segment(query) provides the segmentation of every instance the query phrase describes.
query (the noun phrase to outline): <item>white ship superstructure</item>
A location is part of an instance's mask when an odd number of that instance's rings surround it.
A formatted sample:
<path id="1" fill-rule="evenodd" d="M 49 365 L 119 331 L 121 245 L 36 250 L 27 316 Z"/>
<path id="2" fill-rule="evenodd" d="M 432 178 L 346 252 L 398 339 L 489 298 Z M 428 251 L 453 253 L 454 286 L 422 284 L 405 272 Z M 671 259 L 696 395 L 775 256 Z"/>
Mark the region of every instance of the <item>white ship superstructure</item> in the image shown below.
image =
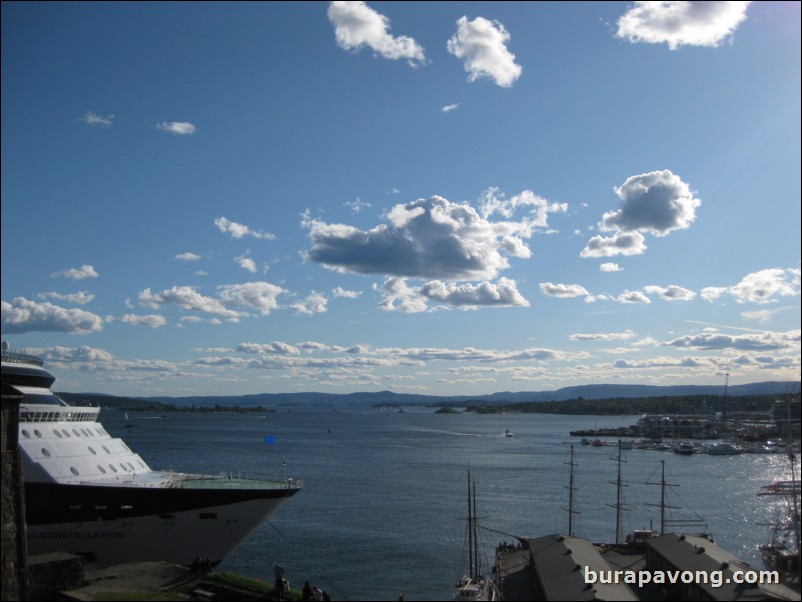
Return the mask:
<path id="1" fill-rule="evenodd" d="M 55 378 L 47 372 L 38 358 L 4 350 L 2 354 L 2 382 L 23 395 L 19 410 L 19 446 L 24 480 L 29 554 L 62 551 L 80 554 L 99 567 L 134 561 L 159 560 L 188 565 L 199 557 L 216 565 L 256 528 L 302 487 L 298 479 L 276 481 L 236 477 L 229 475 L 201 475 L 154 470 L 120 438 L 112 437 L 98 421 L 99 408 L 67 406 L 49 390 Z"/>

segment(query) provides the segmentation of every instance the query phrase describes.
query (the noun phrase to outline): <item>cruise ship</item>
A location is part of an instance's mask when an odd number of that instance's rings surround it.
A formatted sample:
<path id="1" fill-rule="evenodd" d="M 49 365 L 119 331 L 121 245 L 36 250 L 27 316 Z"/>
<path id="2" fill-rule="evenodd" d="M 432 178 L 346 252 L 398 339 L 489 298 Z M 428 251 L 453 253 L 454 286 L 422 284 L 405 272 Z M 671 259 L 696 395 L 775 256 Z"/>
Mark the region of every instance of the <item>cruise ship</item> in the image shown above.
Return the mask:
<path id="1" fill-rule="evenodd" d="M 2 351 L 2 390 L 19 397 L 19 447 L 24 485 L 28 554 L 39 554 L 58 551 L 79 554 L 97 568 L 135 561 L 164 561 L 189 566 L 199 558 L 216 565 L 264 521 L 302 488 L 302 480 L 290 478 L 280 481 L 242 478 L 224 474 L 208 475 L 154 470 L 121 439 L 111 436 L 97 419 L 101 408 L 68 406 L 50 390 L 55 378 L 44 367 L 40 358 L 10 350 L 4 341 Z"/>

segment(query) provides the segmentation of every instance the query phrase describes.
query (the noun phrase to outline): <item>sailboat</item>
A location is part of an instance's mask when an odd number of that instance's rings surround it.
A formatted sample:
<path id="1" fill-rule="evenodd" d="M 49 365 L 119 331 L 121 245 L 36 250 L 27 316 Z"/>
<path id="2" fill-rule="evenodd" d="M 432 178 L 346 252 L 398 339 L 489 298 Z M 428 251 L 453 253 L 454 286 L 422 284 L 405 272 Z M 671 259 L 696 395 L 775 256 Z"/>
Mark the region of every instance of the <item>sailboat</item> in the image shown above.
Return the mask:
<path id="1" fill-rule="evenodd" d="M 479 558 L 478 527 L 476 512 L 476 501 L 475 484 L 472 480 L 469 471 L 468 476 L 468 572 L 457 582 L 452 600 L 463 601 L 494 601 L 500 599 L 499 593 L 494 580 L 482 574 Z"/>

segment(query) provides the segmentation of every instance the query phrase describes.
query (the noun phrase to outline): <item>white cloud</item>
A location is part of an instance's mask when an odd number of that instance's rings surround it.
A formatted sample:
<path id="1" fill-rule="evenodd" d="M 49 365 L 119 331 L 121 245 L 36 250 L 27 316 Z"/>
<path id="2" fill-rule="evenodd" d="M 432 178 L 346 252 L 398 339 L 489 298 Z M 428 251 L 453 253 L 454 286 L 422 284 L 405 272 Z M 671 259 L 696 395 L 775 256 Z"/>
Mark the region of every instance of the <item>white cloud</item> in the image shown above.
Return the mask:
<path id="1" fill-rule="evenodd" d="M 637 303 L 650 304 L 651 300 L 645 295 L 639 291 L 626 291 L 615 298 L 619 303 L 628 304 L 635 304 Z"/>
<path id="2" fill-rule="evenodd" d="M 798 347 L 800 340 L 800 330 L 796 330 L 781 333 L 773 332 L 767 332 L 759 334 L 729 335 L 721 333 L 709 332 L 691 336 L 685 336 L 663 343 L 662 345 L 680 347 L 694 347 L 704 349 L 728 349 L 751 350 L 771 350 Z"/>
<path id="3" fill-rule="evenodd" d="M 97 278 L 99 276 L 94 267 L 90 265 L 84 265 L 79 268 L 73 268 L 51 274 L 51 277 L 61 277 L 73 280 L 80 280 L 88 278 Z"/>
<path id="4" fill-rule="evenodd" d="M 424 63 L 425 59 L 424 49 L 413 39 L 407 36 L 393 37 L 389 32 L 389 19 L 374 10 L 361 1 L 335 1 L 330 4 L 328 11 L 328 18 L 335 28 L 335 35 L 338 46 L 347 51 L 356 51 L 366 46 L 373 50 L 376 54 L 384 58 L 393 60 L 406 59 L 411 66 Z"/>
<path id="5" fill-rule="evenodd" d="M 201 258 L 199 255 L 189 252 L 184 252 L 186 253 L 179 254 L 175 256 L 175 259 L 182 261 L 197 261 Z"/>
<path id="6" fill-rule="evenodd" d="M 619 19 L 617 36 L 631 42 L 666 43 L 672 51 L 683 45 L 706 46 L 716 47 L 725 39 L 733 35 L 738 26 L 746 19 L 747 8 L 751 2 L 745 1 L 637 1 L 631 9 Z"/>
<path id="7" fill-rule="evenodd" d="M 387 215 L 390 225 L 382 224 L 366 231 L 343 224 L 328 224 L 305 215 L 303 223 L 308 229 L 313 245 L 305 254 L 306 259 L 340 271 L 428 279 L 470 280 L 495 278 L 500 271 L 509 267 L 508 256 L 527 258 L 532 254 L 524 240 L 532 236 L 537 220 L 525 218 L 518 222 L 513 221 L 491 222 L 466 203 L 453 203 L 439 196 L 394 206 Z"/>
<path id="8" fill-rule="evenodd" d="M 263 316 L 267 316 L 274 310 L 278 308 L 278 296 L 287 292 L 282 287 L 266 282 L 250 282 L 241 284 L 218 286 L 219 296 L 222 303 L 231 307 L 243 307 L 257 309 Z"/>
<path id="9" fill-rule="evenodd" d="M 539 283 L 540 290 L 543 294 L 554 297 L 563 298 L 572 298 L 580 296 L 586 296 L 591 294 L 581 285 L 573 284 L 554 284 L 550 282 Z"/>
<path id="10" fill-rule="evenodd" d="M 237 262 L 240 267 L 252 273 L 256 273 L 258 270 L 255 262 L 252 258 L 244 256 L 240 256 L 235 258 L 235 262 Z"/>
<path id="11" fill-rule="evenodd" d="M 776 297 L 789 296 L 795 296 L 800 294 L 800 269 L 768 269 L 748 274 L 736 285 L 729 287 L 706 287 L 701 292 L 702 298 L 712 302 L 724 294 L 729 294 L 739 303 L 753 303 L 762 304 L 776 302 Z"/>
<path id="12" fill-rule="evenodd" d="M 290 304 L 290 307 L 295 310 L 297 314 L 310 315 L 318 313 L 324 313 L 328 310 L 327 306 L 328 300 L 326 296 L 313 290 L 303 301 L 292 304 Z"/>
<path id="13" fill-rule="evenodd" d="M 529 302 L 518 292 L 516 281 L 506 278 L 500 278 L 497 283 L 484 281 L 474 285 L 469 283 L 460 284 L 438 281 L 429 281 L 417 290 L 418 294 L 427 299 L 443 302 L 449 305 L 469 309 L 473 309 L 481 307 L 510 307 L 514 306 L 523 307 L 529 307 Z"/>
<path id="14" fill-rule="evenodd" d="M 461 103 L 454 103 L 456 104 L 451 104 L 443 106 L 441 109 L 442 112 L 447 113 L 452 111 L 455 110 L 461 106 Z"/>
<path id="15" fill-rule="evenodd" d="M 570 335 L 569 339 L 576 341 L 594 341 L 598 340 L 603 341 L 629 340 L 637 336 L 632 330 L 627 330 L 623 332 L 599 333 L 586 333 L 588 334 L 578 333 Z"/>
<path id="16" fill-rule="evenodd" d="M 147 315 L 126 314 L 120 318 L 120 321 L 128 324 L 137 325 L 143 325 L 152 328 L 159 328 L 165 326 L 167 322 L 163 316 L 155 314 Z"/>
<path id="17" fill-rule="evenodd" d="M 654 294 L 658 295 L 663 299 L 667 301 L 688 301 L 693 299 L 697 295 L 692 291 L 675 285 L 671 285 L 665 288 L 654 285 L 649 285 L 644 287 L 644 292 L 650 295 Z"/>
<path id="18" fill-rule="evenodd" d="M 275 240 L 275 235 L 265 232 L 254 230 L 245 225 L 233 222 L 224 217 L 220 217 L 215 219 L 214 223 L 222 233 L 227 233 L 233 237 L 239 239 L 245 236 L 251 236 L 260 239 L 264 239 Z"/>
<path id="19" fill-rule="evenodd" d="M 149 288 L 140 292 L 138 296 L 139 303 L 143 306 L 156 309 L 161 304 L 174 304 L 186 310 L 223 316 L 229 318 L 238 318 L 241 314 L 227 308 L 221 300 L 202 295 L 189 286 L 175 286 L 154 295 Z"/>
<path id="20" fill-rule="evenodd" d="M 616 263 L 604 263 L 600 265 L 600 271 L 605 272 L 618 272 L 624 270 Z"/>
<path id="21" fill-rule="evenodd" d="M 260 355 L 265 354 L 292 355 L 300 355 L 300 350 L 298 347 L 282 342 L 273 341 L 275 342 L 267 344 L 253 343 L 242 343 L 237 346 L 236 350 L 244 353 Z"/>
<path id="22" fill-rule="evenodd" d="M 590 239 L 586 247 L 581 251 L 580 256 L 594 258 L 621 255 L 627 256 L 643 254 L 647 248 L 644 236 L 638 232 L 616 232 L 613 236 L 609 237 L 595 236 Z"/>
<path id="23" fill-rule="evenodd" d="M 457 31 L 449 40 L 447 44 L 448 51 L 458 58 L 464 60 L 464 68 L 469 74 L 469 81 L 473 82 L 482 77 L 488 77 L 494 80 L 496 84 L 502 87 L 511 87 L 521 74 L 523 68 L 515 63 L 515 55 L 508 51 L 506 44 L 511 37 L 503 25 L 497 21 L 490 21 L 480 16 L 470 22 L 464 15 L 457 21 Z"/>
<path id="24" fill-rule="evenodd" d="M 371 203 L 361 201 L 358 197 L 355 201 L 342 203 L 343 205 L 350 208 L 353 213 L 358 213 L 366 209 L 371 207 Z"/>
<path id="25" fill-rule="evenodd" d="M 103 318 L 95 314 L 79 309 L 66 309 L 48 302 L 40 303 L 30 301 L 23 297 L 16 297 L 11 304 L 5 301 L 0 302 L 2 330 L 3 333 L 12 334 L 24 333 L 37 331 L 44 332 L 87 333 L 100 331 L 103 327 Z"/>
<path id="26" fill-rule="evenodd" d="M 689 186 L 669 170 L 662 170 L 630 177 L 621 186 L 613 189 L 621 200 L 621 210 L 604 213 L 601 229 L 605 231 L 642 232 L 651 233 L 657 236 L 664 236 L 675 230 L 688 228 L 695 219 L 695 211 L 702 202 L 694 198 Z"/>
<path id="27" fill-rule="evenodd" d="M 363 293 L 360 291 L 353 291 L 344 289 L 338 286 L 332 290 L 333 297 L 338 298 L 349 298 L 354 299 L 359 297 Z"/>
<path id="28" fill-rule="evenodd" d="M 41 293 L 38 296 L 43 299 L 51 299 L 62 302 L 81 305 L 85 305 L 94 300 L 95 295 L 84 291 L 78 291 L 80 292 L 69 294 L 62 294 L 54 292 Z"/>
<path id="29" fill-rule="evenodd" d="M 89 125 L 95 126 L 110 127 L 113 123 L 114 115 L 102 116 L 90 111 L 86 113 L 82 119 L 83 122 Z"/>
<path id="30" fill-rule="evenodd" d="M 381 287 L 384 295 L 379 307 L 386 311 L 400 311 L 404 313 L 419 313 L 427 310 L 428 306 L 425 299 L 418 293 L 417 289 L 408 286 L 405 278 L 387 278 Z"/>
<path id="31" fill-rule="evenodd" d="M 156 125 L 156 129 L 178 135 L 190 135 L 194 134 L 196 130 L 196 126 L 188 122 L 162 122 Z"/>

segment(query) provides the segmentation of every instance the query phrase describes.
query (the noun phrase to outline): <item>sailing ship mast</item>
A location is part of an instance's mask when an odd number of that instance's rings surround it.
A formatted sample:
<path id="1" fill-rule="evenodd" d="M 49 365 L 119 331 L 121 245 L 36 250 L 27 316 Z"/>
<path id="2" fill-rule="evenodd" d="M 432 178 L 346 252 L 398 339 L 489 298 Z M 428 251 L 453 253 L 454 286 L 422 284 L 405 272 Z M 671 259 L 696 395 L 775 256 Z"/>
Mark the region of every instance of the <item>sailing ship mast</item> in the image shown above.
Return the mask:
<path id="1" fill-rule="evenodd" d="M 574 467 L 578 465 L 574 461 L 574 445 L 570 445 L 570 459 L 568 463 L 570 466 L 570 472 L 568 488 L 569 492 L 568 509 L 563 508 L 568 512 L 568 536 L 573 536 L 573 515 L 580 513 L 574 510 L 574 493 L 575 489 L 574 484 Z"/>

